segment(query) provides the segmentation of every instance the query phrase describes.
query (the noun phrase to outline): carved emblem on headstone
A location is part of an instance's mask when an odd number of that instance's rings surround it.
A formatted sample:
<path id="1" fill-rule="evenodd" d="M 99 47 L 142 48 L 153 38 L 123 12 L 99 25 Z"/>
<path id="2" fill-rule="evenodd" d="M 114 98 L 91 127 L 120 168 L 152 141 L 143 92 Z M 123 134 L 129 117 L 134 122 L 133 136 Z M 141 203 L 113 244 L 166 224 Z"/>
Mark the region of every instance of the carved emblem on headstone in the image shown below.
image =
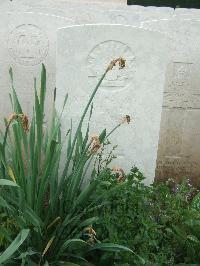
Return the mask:
<path id="1" fill-rule="evenodd" d="M 102 74 L 102 70 L 106 68 L 111 60 L 121 57 L 126 60 L 126 67 L 120 70 L 116 67 L 111 70 L 107 75 L 102 84 L 103 88 L 111 90 L 118 90 L 125 88 L 129 83 L 133 77 L 135 70 L 135 57 L 131 49 L 128 45 L 123 43 L 119 41 L 110 40 L 101 43 L 97 45 L 92 49 L 87 58 L 87 62 L 88 74 L 89 79 L 96 83 L 100 78 Z"/>
<path id="2" fill-rule="evenodd" d="M 167 90 L 164 95 L 164 101 L 163 105 L 164 107 L 173 108 L 187 108 L 189 103 L 191 99 L 192 94 L 190 90 L 191 74 L 193 63 L 177 62 L 173 62 L 173 66 L 171 78 L 171 81 Z"/>
<path id="3" fill-rule="evenodd" d="M 176 89 L 180 87 L 182 88 L 187 86 L 189 85 L 191 69 L 192 65 L 192 63 L 174 62 L 173 64 L 174 68 L 173 77 L 172 83 L 173 82 L 174 89 Z"/>
<path id="4" fill-rule="evenodd" d="M 48 54 L 49 46 L 49 42 L 48 38 L 44 32 L 38 26 L 31 24 L 24 24 L 18 26 L 11 32 L 10 33 L 8 39 L 8 49 L 11 56 L 18 63 L 25 66 L 33 66 L 38 64 L 42 62 L 47 55 Z"/>

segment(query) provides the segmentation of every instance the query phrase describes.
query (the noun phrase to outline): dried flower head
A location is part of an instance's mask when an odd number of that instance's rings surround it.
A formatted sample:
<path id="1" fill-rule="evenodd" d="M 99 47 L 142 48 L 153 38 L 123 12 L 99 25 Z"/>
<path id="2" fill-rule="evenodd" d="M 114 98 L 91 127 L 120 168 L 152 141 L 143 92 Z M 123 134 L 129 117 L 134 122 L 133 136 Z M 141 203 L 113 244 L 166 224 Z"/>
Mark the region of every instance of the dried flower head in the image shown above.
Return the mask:
<path id="1" fill-rule="evenodd" d="M 91 138 L 91 142 L 90 153 L 96 153 L 99 149 L 101 146 L 100 139 L 99 141 L 99 136 L 97 135 L 93 135 Z"/>
<path id="2" fill-rule="evenodd" d="M 116 59 L 111 61 L 107 69 L 107 71 L 108 71 L 112 70 L 115 65 L 116 67 L 117 62 L 119 65 L 119 69 L 123 69 L 125 66 L 125 64 L 126 60 L 121 57 L 120 57 Z"/>
<path id="3" fill-rule="evenodd" d="M 92 244 L 93 244 L 97 241 L 96 237 L 96 233 L 94 229 L 91 227 L 93 226 L 89 226 L 84 229 L 84 233 L 87 234 L 88 237 L 87 242 L 87 243 Z"/>
<path id="4" fill-rule="evenodd" d="M 125 181 L 126 178 L 125 173 L 123 169 L 118 167 L 113 167 L 112 170 L 116 175 L 117 176 L 117 180 L 118 182 L 122 182 Z"/>
<path id="5" fill-rule="evenodd" d="M 126 60 L 120 57 L 119 60 L 119 69 L 123 69 L 126 65 Z"/>
<path id="6" fill-rule="evenodd" d="M 13 113 L 9 115 L 8 120 L 7 118 L 8 124 L 9 124 L 18 118 L 18 115 L 15 113 Z"/>
<path id="7" fill-rule="evenodd" d="M 121 124 L 127 123 L 130 124 L 131 120 L 131 119 L 130 115 L 125 115 L 122 119 L 120 123 Z"/>
<path id="8" fill-rule="evenodd" d="M 19 117 L 20 117 L 22 122 L 22 126 L 25 132 L 27 133 L 29 130 L 29 123 L 28 116 L 24 114 L 20 114 Z"/>
<path id="9" fill-rule="evenodd" d="M 93 226 L 89 226 L 85 228 L 84 231 L 85 233 L 96 236 L 96 232 L 95 231 L 92 227 Z"/>
<path id="10" fill-rule="evenodd" d="M 7 120 L 9 125 L 15 120 L 20 119 L 22 123 L 22 126 L 25 132 L 27 133 L 29 130 L 29 125 L 28 116 L 27 116 L 24 114 L 20 114 L 12 113 L 8 118 Z"/>

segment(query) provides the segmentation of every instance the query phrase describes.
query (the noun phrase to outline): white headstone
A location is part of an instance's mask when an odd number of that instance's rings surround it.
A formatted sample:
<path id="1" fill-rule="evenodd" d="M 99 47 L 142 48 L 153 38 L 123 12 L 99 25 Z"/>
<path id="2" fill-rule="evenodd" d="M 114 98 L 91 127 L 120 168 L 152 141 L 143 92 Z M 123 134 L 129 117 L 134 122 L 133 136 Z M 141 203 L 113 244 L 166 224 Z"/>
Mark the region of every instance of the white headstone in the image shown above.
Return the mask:
<path id="1" fill-rule="evenodd" d="M 0 3 L 0 12 L 17 12 L 22 9 L 23 10 L 26 6 L 23 1 L 19 2 L 20 1 L 13 1 L 1 0 Z"/>
<path id="2" fill-rule="evenodd" d="M 106 9 L 120 9 L 127 8 L 127 6 L 128 5 L 124 4 L 109 2 L 99 2 L 93 1 L 95 2 L 87 1 L 73 1 L 68 1 L 56 0 L 58 1 L 50 0 L 39 0 L 41 1 L 37 1 L 26 3 L 27 6 L 32 7 L 48 7 L 61 9 L 65 10 L 69 8 L 84 8 L 85 6 L 85 9 L 91 8 Z"/>
<path id="3" fill-rule="evenodd" d="M 179 15 L 184 14 L 189 14 L 187 15 L 194 14 L 194 15 L 197 14 L 197 16 L 200 12 L 200 10 L 199 9 L 187 8 L 176 8 L 175 11 L 176 16 L 177 15 L 181 14 Z"/>
<path id="4" fill-rule="evenodd" d="M 174 18 L 177 19 L 200 19 L 200 10 L 198 9 L 180 8 L 176 8 L 174 14 Z"/>
<path id="5" fill-rule="evenodd" d="M 93 6 L 89 5 L 87 6 L 83 5 L 77 6 L 66 4 L 60 4 L 56 3 L 55 5 L 49 5 L 53 7 L 37 6 L 29 7 L 28 11 L 38 12 L 63 16 L 74 20 L 75 24 L 88 24 L 101 23 L 112 24 L 135 25 L 137 26 L 143 21 L 155 19 L 168 19 L 172 17 L 174 13 L 174 9 L 159 9 L 155 8 L 155 10 L 146 8 L 140 9 L 136 8 L 130 9 L 126 7 L 120 8 L 116 5 L 103 5 L 101 4 L 97 5 L 93 4 Z"/>
<path id="6" fill-rule="evenodd" d="M 168 18 L 172 17 L 174 13 L 174 9 L 170 8 L 162 7 L 148 7 L 133 5 L 129 6 L 125 4 L 119 4 L 118 2 L 90 1 L 64 1 L 60 0 L 56 1 L 52 0 L 28 1 L 22 1 L 18 7 L 15 2 L 8 3 L 3 5 L 5 11 L 12 10 L 24 11 L 56 15 L 57 16 L 63 16 L 74 20 L 75 24 L 98 23 L 113 23 L 131 25 L 138 25 L 142 21 L 155 19 Z"/>
<path id="7" fill-rule="evenodd" d="M 85 7 L 78 7 L 80 8 L 67 9 L 64 11 L 66 17 L 71 17 L 75 22 L 75 24 L 99 24 L 97 23 L 104 24 L 115 24 L 130 25 L 139 26 L 140 24 L 140 14 L 136 13 L 129 12 L 122 10 L 106 10 L 95 8 L 90 8 L 86 9 Z"/>
<path id="8" fill-rule="evenodd" d="M 32 111 L 32 106 L 34 89 L 34 77 L 38 77 L 38 83 L 41 69 L 41 63 L 44 63 L 47 69 L 48 93 L 54 89 L 55 85 L 56 39 L 56 32 L 58 28 L 72 24 L 72 21 L 59 17 L 33 13 L 2 13 L 0 16 L 0 35 L 1 39 L 0 48 L 0 88 L 1 92 L 0 105 L 0 118 L 7 116 L 10 110 L 9 105 L 9 98 L 8 96 L 10 87 L 9 68 L 12 67 L 14 76 L 14 85 L 24 107 L 24 112 Z"/>
<path id="9" fill-rule="evenodd" d="M 172 17 L 173 17 L 174 11 L 173 9 L 167 10 L 157 9 L 153 10 L 146 8 L 142 9 L 144 10 L 134 10 L 136 9 L 131 10 L 127 9 L 128 10 L 110 10 L 104 11 L 104 14 L 108 16 L 111 23 L 127 25 L 140 25 L 140 23 L 147 20 L 158 19 L 168 19 Z"/>
<path id="10" fill-rule="evenodd" d="M 141 21 L 149 20 L 160 19 L 168 19 L 173 17 L 174 13 L 174 9 L 172 8 L 165 8 L 151 7 L 147 7 L 142 11 L 141 12 Z"/>
<path id="11" fill-rule="evenodd" d="M 158 139 L 159 133 L 162 101 L 166 63 L 167 65 L 168 45 L 167 38 L 162 34 L 155 32 L 141 29 L 136 27 L 117 25 L 83 25 L 59 29 L 58 34 L 57 67 L 57 83 L 58 93 L 57 106 L 60 111 L 65 93 L 69 93 L 68 107 L 63 119 L 64 123 L 64 132 L 69 126 L 71 116 L 75 126 L 95 86 L 111 60 L 121 57 L 126 58 L 126 67 L 120 71 L 117 67 L 109 73 L 103 82 L 98 92 L 94 101 L 94 107 L 90 133 L 100 133 L 102 129 L 107 128 L 108 132 L 120 122 L 122 117 L 129 114 L 133 120 L 130 125 L 124 125 L 112 135 L 111 140 L 113 145 L 118 144 L 118 159 L 114 163 L 128 171 L 134 164 L 142 170 L 147 178 L 148 184 L 153 180 L 156 163 Z"/>
<path id="12" fill-rule="evenodd" d="M 164 97 L 162 118 L 157 167 L 157 176 L 161 178 L 166 178 L 171 177 L 180 178 L 187 177 L 192 178 L 195 183 L 199 183 L 200 166 L 199 162 L 200 152 L 200 89 L 200 67 L 199 58 L 200 54 L 199 50 L 200 44 L 200 20 L 191 20 L 175 19 L 173 20 L 147 22 L 142 25 L 146 28 L 167 32 L 171 36 L 172 48 L 170 59 L 170 63 L 168 66 Z"/>
<path id="13" fill-rule="evenodd" d="M 35 6 L 37 7 L 26 7 L 26 11 L 28 12 L 41 13 L 51 15 L 63 17 L 65 17 L 69 19 L 71 19 L 75 22 L 73 19 L 73 13 L 70 13 L 66 14 L 66 12 L 64 10 L 56 8 L 39 6 Z"/>
<path id="14" fill-rule="evenodd" d="M 155 19 L 153 20 L 147 20 L 142 22 L 141 25 L 142 28 L 146 29 L 159 31 L 166 34 L 169 34 L 170 37 L 172 34 L 171 29 L 172 31 L 172 26 L 171 26 L 172 24 L 170 19 Z"/>

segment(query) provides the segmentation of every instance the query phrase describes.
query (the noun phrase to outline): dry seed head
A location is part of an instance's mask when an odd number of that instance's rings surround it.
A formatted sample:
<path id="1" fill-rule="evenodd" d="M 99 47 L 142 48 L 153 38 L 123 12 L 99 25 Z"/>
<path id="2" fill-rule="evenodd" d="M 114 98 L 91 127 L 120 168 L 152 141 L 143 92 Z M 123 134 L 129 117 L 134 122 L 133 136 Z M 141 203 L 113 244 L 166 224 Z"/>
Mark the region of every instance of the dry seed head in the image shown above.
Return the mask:
<path id="1" fill-rule="evenodd" d="M 96 233 L 94 229 L 90 226 L 89 226 L 85 228 L 84 231 L 89 234 L 92 235 L 96 236 Z"/>
<path id="2" fill-rule="evenodd" d="M 91 142 L 90 153 L 96 153 L 99 149 L 101 146 L 100 139 L 99 141 L 99 136 L 97 135 L 93 135 L 91 138 Z"/>
<path id="3" fill-rule="evenodd" d="M 29 123 L 28 116 L 25 115 L 25 114 L 21 114 L 19 115 L 22 121 L 22 125 L 25 132 L 27 133 L 29 130 Z"/>
<path id="4" fill-rule="evenodd" d="M 107 71 L 108 71 L 112 70 L 115 65 L 116 67 L 117 62 L 119 65 L 119 69 L 123 69 L 125 66 L 125 64 L 126 60 L 121 57 L 120 57 L 116 59 L 111 61 L 107 69 Z"/>
<path id="5" fill-rule="evenodd" d="M 22 126 L 25 132 L 27 133 L 29 130 L 29 125 L 28 116 L 24 114 L 19 114 L 13 113 L 8 117 L 7 122 L 8 120 L 8 124 L 12 123 L 13 121 L 19 119 L 20 117 L 22 124 Z"/>
<path id="6" fill-rule="evenodd" d="M 131 115 L 125 115 L 122 119 L 120 123 L 121 124 L 127 123 L 130 124 L 131 120 L 132 120 L 130 116 Z"/>
<path id="7" fill-rule="evenodd" d="M 126 65 L 126 60 L 121 57 L 119 59 L 119 69 L 123 69 Z"/>
<path id="8" fill-rule="evenodd" d="M 15 113 L 11 113 L 13 114 L 10 114 L 7 120 L 9 124 L 13 121 L 17 119 L 18 117 L 19 116 Z"/>
<path id="9" fill-rule="evenodd" d="M 125 174 L 123 169 L 118 167 L 113 167 L 112 170 L 113 172 L 118 173 L 124 175 Z"/>
<path id="10" fill-rule="evenodd" d="M 88 234 L 89 238 L 88 237 L 87 243 L 92 244 L 94 244 L 96 241 L 96 233 L 94 229 L 93 230 L 92 226 L 89 226 L 85 228 L 84 231 L 84 232 Z"/>
<path id="11" fill-rule="evenodd" d="M 114 173 L 118 175 L 117 180 L 118 182 L 122 182 L 125 181 L 126 178 L 125 173 L 123 169 L 118 167 L 113 167 L 112 170 Z"/>
<path id="12" fill-rule="evenodd" d="M 91 136 L 91 140 L 94 141 L 98 141 L 99 140 L 99 136 L 96 134 L 95 134 Z"/>

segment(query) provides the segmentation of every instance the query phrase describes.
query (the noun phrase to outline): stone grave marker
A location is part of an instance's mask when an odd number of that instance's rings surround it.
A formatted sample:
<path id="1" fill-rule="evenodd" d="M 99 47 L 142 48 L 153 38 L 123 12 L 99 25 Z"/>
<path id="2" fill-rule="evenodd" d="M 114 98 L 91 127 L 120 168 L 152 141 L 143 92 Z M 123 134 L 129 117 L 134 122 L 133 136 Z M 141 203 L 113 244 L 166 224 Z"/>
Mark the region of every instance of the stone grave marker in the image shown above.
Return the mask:
<path id="1" fill-rule="evenodd" d="M 72 18 L 75 22 L 75 24 L 117 24 L 130 25 L 139 26 L 140 24 L 140 14 L 136 13 L 129 12 L 122 10 L 106 10 L 95 8 L 90 8 L 86 9 L 85 7 L 78 7 L 80 8 L 76 8 L 65 10 L 65 16 L 68 17 L 72 16 Z"/>
<path id="2" fill-rule="evenodd" d="M 0 49 L 0 58 L 1 62 L 0 67 L 0 88 L 1 92 L 0 105 L 0 117 L 1 121 L 4 116 L 8 116 L 10 111 L 9 96 L 8 96 L 11 86 L 9 74 L 9 68 L 12 67 L 13 71 L 15 88 L 24 107 L 24 112 L 29 113 L 32 109 L 34 89 L 34 77 L 37 77 L 38 83 L 40 78 L 41 64 L 44 63 L 47 69 L 47 97 L 50 97 L 55 86 L 55 73 L 56 51 L 56 32 L 58 28 L 72 24 L 72 21 L 68 20 L 65 18 L 41 14 L 31 13 L 23 12 L 25 13 L 0 13 L 0 34 L 1 38 Z"/>
<path id="3" fill-rule="evenodd" d="M 196 20 L 200 19 L 200 10 L 198 9 L 191 9 L 181 8 L 177 8 L 176 10 L 175 8 L 174 17 L 177 19 L 198 19 Z"/>
<path id="4" fill-rule="evenodd" d="M 172 50 L 170 54 L 170 62 L 168 66 L 164 95 L 163 109 L 160 136 L 157 166 L 157 172 L 156 176 L 161 179 L 165 179 L 170 177 L 180 179 L 187 177 L 191 178 L 194 183 L 198 184 L 200 179 L 200 163 L 199 165 L 200 152 L 200 89 L 199 85 L 200 81 L 200 53 L 199 49 L 200 43 L 200 20 L 185 20 L 175 18 L 174 20 L 156 21 L 143 23 L 143 27 L 150 29 L 154 29 L 168 33 L 171 37 L 170 41 L 172 42 Z"/>
<path id="5" fill-rule="evenodd" d="M 72 1 L 64 1 L 60 0 L 56 1 L 52 0 L 42 0 L 38 1 L 30 2 L 23 3 L 27 6 L 32 7 L 41 7 L 56 8 L 60 9 L 65 10 L 69 8 L 85 8 L 86 10 L 89 8 L 98 8 L 99 10 L 102 9 L 120 9 L 127 8 L 129 7 L 125 4 L 109 2 L 108 1 L 104 2 L 99 2 L 93 1 L 95 2 L 87 1 L 76 1 L 78 0 Z"/>
<path id="6" fill-rule="evenodd" d="M 156 162 L 161 113 L 162 106 L 163 92 L 168 53 L 168 40 L 163 34 L 135 27 L 118 25 L 81 25 L 58 30 L 57 69 L 57 107 L 60 111 L 65 93 L 69 93 L 68 106 L 63 118 L 64 126 L 64 133 L 69 127 L 71 116 L 75 127 L 76 126 L 82 112 L 95 86 L 111 60 L 121 57 L 126 58 L 126 67 L 120 71 L 117 67 L 109 73 L 103 82 L 95 98 L 90 134 L 98 134 L 106 127 L 109 133 L 121 120 L 126 115 L 131 115 L 132 121 L 130 124 L 124 125 L 116 132 L 110 138 L 113 145 L 118 144 L 117 155 L 118 157 L 113 164 L 123 168 L 128 171 L 131 167 L 135 165 L 143 171 L 147 178 L 147 183 L 151 183 L 154 177 Z"/>
<path id="7" fill-rule="evenodd" d="M 157 19 L 167 19 L 172 17 L 174 13 L 174 9 L 170 8 L 166 9 L 158 8 L 153 9 L 145 8 L 131 8 L 124 6 L 123 8 L 116 5 L 95 4 L 86 6 L 84 5 L 77 5 L 77 7 L 68 3 L 65 4 L 61 3 L 56 3 L 54 6 L 52 3 L 52 7 L 38 6 L 29 7 L 28 11 L 45 13 L 63 16 L 69 18 L 73 20 L 75 24 L 94 24 L 98 23 L 132 25 L 139 26 L 142 21 Z"/>
<path id="8" fill-rule="evenodd" d="M 139 25 L 141 21 L 156 19 L 166 18 L 170 18 L 174 13 L 174 9 L 170 8 L 160 7 L 162 8 L 155 7 L 133 6 L 129 6 L 125 4 L 115 3 L 111 2 L 85 1 L 61 1 L 63 0 L 55 1 L 51 0 L 33 1 L 27 1 L 25 0 L 21 2 L 20 6 L 17 6 L 15 1 L 6 4 L 7 10 L 17 10 L 21 11 L 41 13 L 53 15 L 66 17 L 74 20 L 75 24 L 92 24 L 96 23 L 132 25 Z M 6 9 L 4 3 L 4 9 Z"/>

